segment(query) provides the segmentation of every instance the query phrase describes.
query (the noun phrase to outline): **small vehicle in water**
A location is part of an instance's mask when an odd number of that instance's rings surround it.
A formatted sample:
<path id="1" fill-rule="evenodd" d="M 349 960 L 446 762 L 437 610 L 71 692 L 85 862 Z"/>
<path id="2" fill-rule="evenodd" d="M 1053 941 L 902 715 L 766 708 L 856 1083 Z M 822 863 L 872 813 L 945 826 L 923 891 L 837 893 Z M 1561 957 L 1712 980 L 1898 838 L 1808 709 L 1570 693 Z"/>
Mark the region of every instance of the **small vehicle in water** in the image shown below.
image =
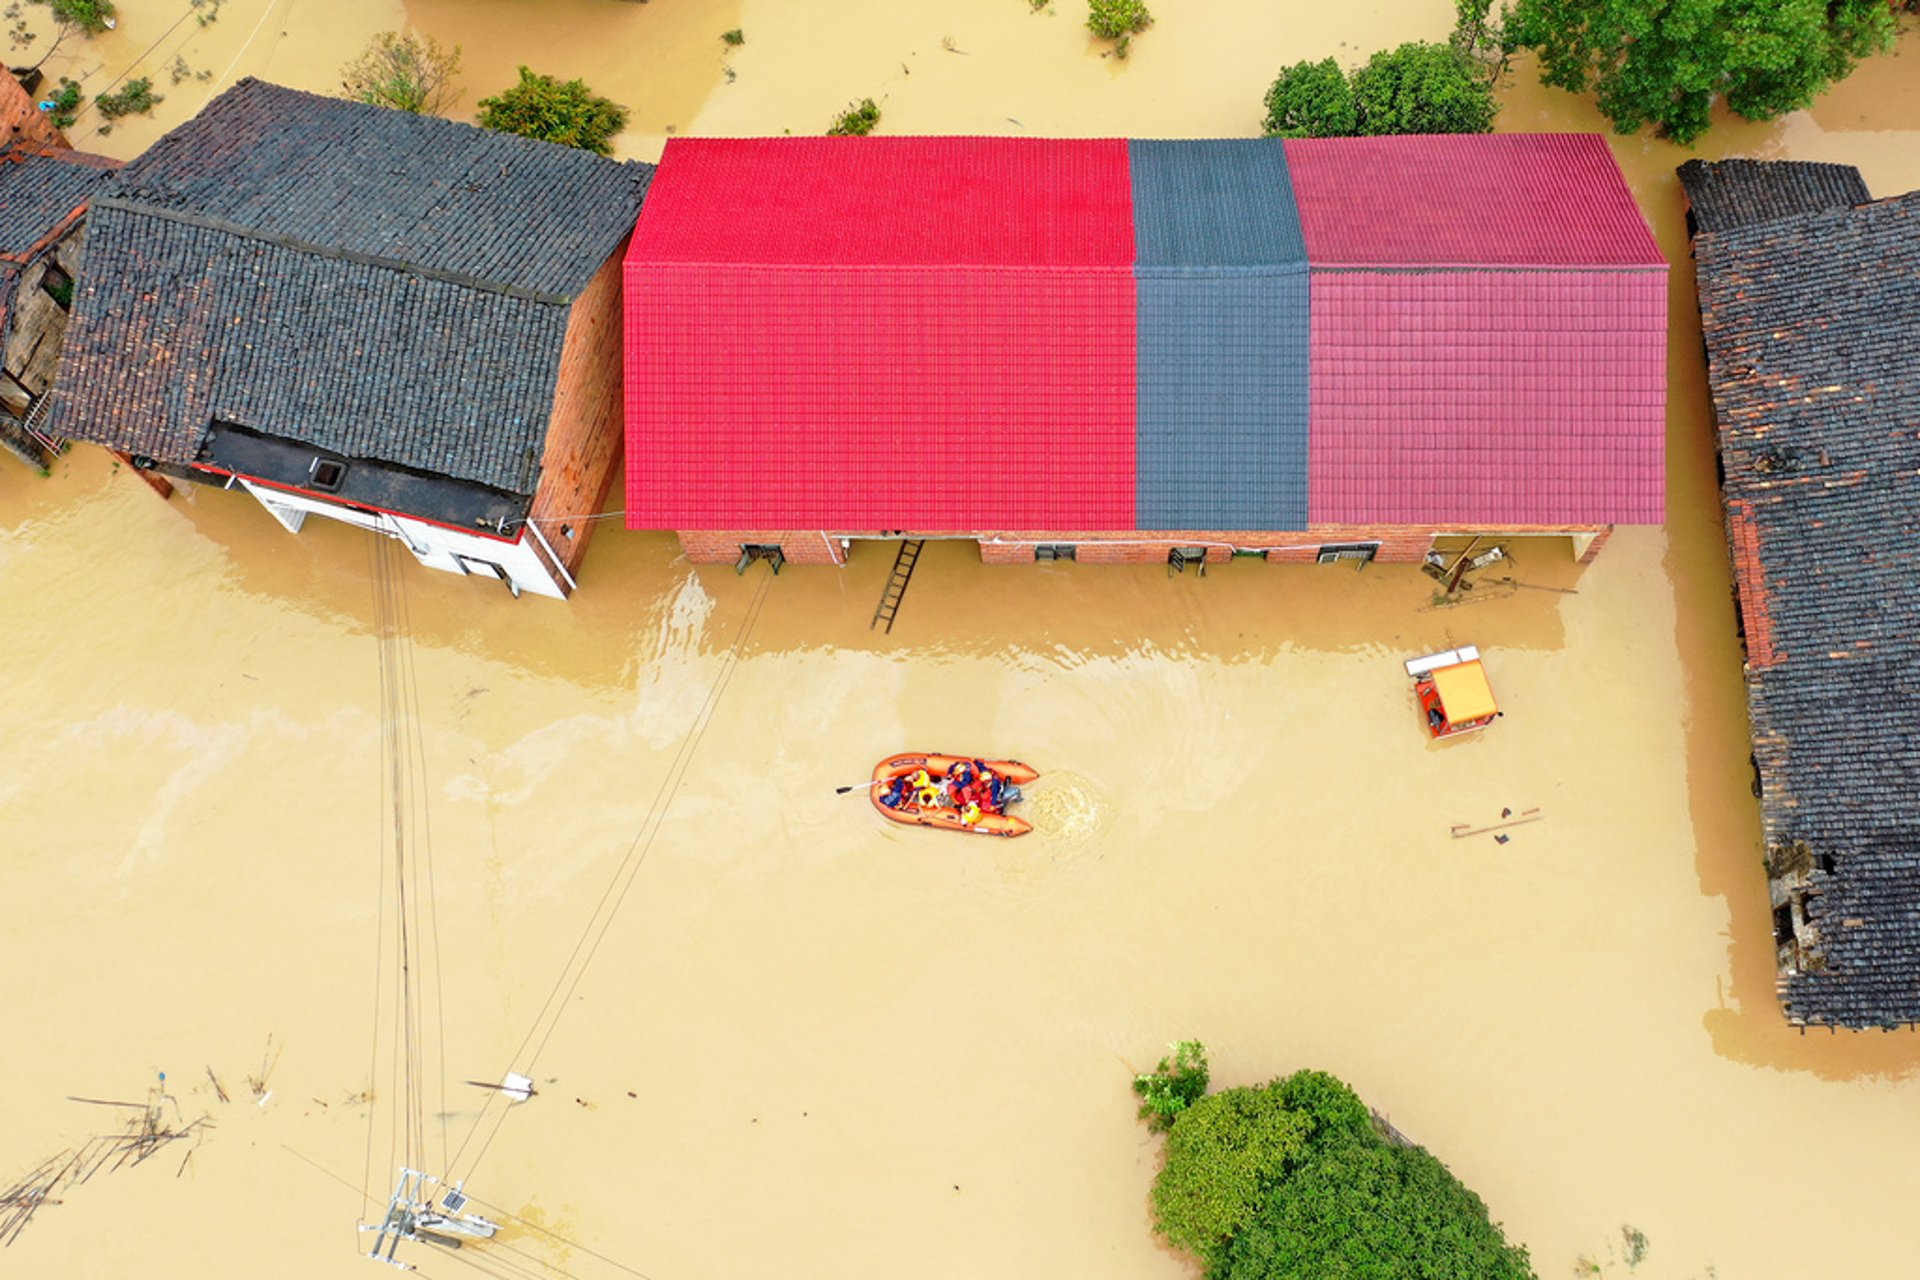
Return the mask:
<path id="1" fill-rule="evenodd" d="M 1024 799 L 1019 788 L 1038 777 L 1038 771 L 1019 761 L 911 752 L 887 758 L 875 766 L 869 792 L 872 803 L 886 817 L 899 823 L 1012 838 L 1032 831 L 1031 824 L 1006 812 L 1007 807 Z M 989 796 L 987 803 L 956 803 L 955 789 L 976 776 Z M 991 800 L 996 780 L 998 801 Z"/>
<path id="2" fill-rule="evenodd" d="M 1484 729 L 1502 714 L 1487 677 L 1477 647 L 1465 646 L 1417 658 L 1404 663 L 1408 674 L 1414 679 L 1416 695 L 1431 738 L 1440 739 Z"/>

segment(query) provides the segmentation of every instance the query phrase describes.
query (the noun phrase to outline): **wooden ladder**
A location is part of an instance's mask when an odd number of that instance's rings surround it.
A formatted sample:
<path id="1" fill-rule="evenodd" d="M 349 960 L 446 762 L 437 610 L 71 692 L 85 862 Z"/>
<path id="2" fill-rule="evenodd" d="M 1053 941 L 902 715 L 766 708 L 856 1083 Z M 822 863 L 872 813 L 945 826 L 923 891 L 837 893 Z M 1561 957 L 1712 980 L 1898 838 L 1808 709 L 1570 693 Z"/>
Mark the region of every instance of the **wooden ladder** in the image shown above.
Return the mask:
<path id="1" fill-rule="evenodd" d="M 923 545 L 923 540 L 903 540 L 889 578 L 870 625 L 870 630 L 884 622 L 884 631 L 890 633 Z"/>

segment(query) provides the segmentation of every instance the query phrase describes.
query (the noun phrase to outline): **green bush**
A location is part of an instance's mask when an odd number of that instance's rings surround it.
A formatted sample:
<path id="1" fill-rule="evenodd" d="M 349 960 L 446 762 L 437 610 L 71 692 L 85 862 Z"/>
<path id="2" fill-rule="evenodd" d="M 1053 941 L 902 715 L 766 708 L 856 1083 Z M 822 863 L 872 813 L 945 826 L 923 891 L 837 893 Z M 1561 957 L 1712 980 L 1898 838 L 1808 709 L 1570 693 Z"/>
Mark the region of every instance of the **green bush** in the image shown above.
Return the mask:
<path id="1" fill-rule="evenodd" d="M 864 136 L 870 134 L 879 121 L 881 112 L 873 98 L 866 98 L 852 104 L 836 118 L 826 131 L 829 136 Z"/>
<path id="2" fill-rule="evenodd" d="M 1267 113 L 1263 126 L 1264 135 L 1278 137 L 1317 137 L 1348 136 L 1356 133 L 1356 111 L 1348 78 L 1333 58 L 1314 63 L 1303 61 L 1282 72 L 1269 89 L 1265 98 Z"/>
<path id="3" fill-rule="evenodd" d="M 112 28 L 117 20 L 117 10 L 112 0 L 31 0 L 34 4 L 45 4 L 58 24 L 75 28 L 90 35 L 99 34 Z"/>
<path id="4" fill-rule="evenodd" d="M 1489 133 L 1497 110 L 1491 85 L 1473 62 L 1449 44 L 1410 42 L 1376 54 L 1353 74 L 1351 85 L 1359 133 L 1367 135 Z"/>
<path id="5" fill-rule="evenodd" d="M 119 91 L 97 95 L 94 100 L 96 107 L 107 120 L 115 120 L 130 114 L 147 114 L 164 99 L 153 93 L 151 81 L 147 78 L 142 77 L 127 81 Z"/>
<path id="6" fill-rule="evenodd" d="M 1229 1239 L 1251 1221 L 1268 1194 L 1282 1179 L 1289 1163 L 1306 1153 L 1312 1123 L 1289 1109 L 1279 1086 L 1270 1086 L 1232 1089 L 1200 1099 L 1178 1116 L 1169 1134 L 1164 1168 L 1155 1183 L 1151 1195 L 1157 1230 L 1171 1243 L 1214 1263 Z"/>
<path id="7" fill-rule="evenodd" d="M 744 44 L 744 35 L 742 29 L 737 28 L 723 32 L 721 38 L 723 43 L 731 47 L 736 47 Z"/>
<path id="8" fill-rule="evenodd" d="M 65 129 L 72 126 L 84 101 L 84 94 L 79 84 L 71 79 L 63 76 L 58 83 L 58 89 L 48 95 L 48 118 L 56 128 Z"/>
<path id="9" fill-rule="evenodd" d="M 1170 1045 L 1171 1054 L 1161 1059 L 1154 1071 L 1135 1076 L 1132 1087 L 1142 1100 L 1137 1114 L 1156 1131 L 1166 1131 L 1179 1114 L 1205 1093 L 1209 1079 L 1209 1070 L 1204 1047 L 1199 1041 L 1185 1040 Z"/>
<path id="10" fill-rule="evenodd" d="M 1376 1140 L 1371 1143 L 1345 1143 L 1320 1151 L 1292 1172 L 1225 1247 L 1209 1278 L 1218 1280 L 1534 1280 L 1525 1249 L 1508 1245 L 1480 1198 L 1457 1181 L 1441 1162 L 1421 1148 L 1397 1148 Z"/>
<path id="11" fill-rule="evenodd" d="M 1115 54 L 1123 58 L 1127 56 L 1132 35 L 1143 31 L 1154 21 L 1143 0 L 1090 0 L 1087 26 L 1095 36 L 1115 41 Z"/>
<path id="12" fill-rule="evenodd" d="M 342 90 L 348 99 L 417 114 L 437 114 L 451 101 L 454 76 L 459 68 L 461 52 L 459 45 L 447 50 L 430 37 L 388 32 L 376 34 L 358 57 L 342 68 Z"/>
<path id="13" fill-rule="evenodd" d="M 596 95 L 579 78 L 562 83 L 552 76 L 533 73 L 527 66 L 520 66 L 518 84 L 478 103 L 480 125 L 489 129 L 579 148 L 603 155 L 611 154 L 611 139 L 625 127 L 629 116 L 625 107 Z"/>

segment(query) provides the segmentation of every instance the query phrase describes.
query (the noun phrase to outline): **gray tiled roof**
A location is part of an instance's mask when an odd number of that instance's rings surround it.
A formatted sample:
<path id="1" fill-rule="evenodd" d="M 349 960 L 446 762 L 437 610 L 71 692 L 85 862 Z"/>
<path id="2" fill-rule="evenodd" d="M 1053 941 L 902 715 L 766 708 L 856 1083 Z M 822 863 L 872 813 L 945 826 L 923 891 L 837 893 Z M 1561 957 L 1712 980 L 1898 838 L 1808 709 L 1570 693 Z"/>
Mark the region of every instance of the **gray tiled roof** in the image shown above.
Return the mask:
<path id="1" fill-rule="evenodd" d="M 1678 168 L 1698 234 L 1714 233 L 1800 214 L 1864 204 L 1872 198 L 1859 172 L 1854 166 L 1806 162 L 1733 159 L 1714 162 L 1691 160 Z"/>
<path id="2" fill-rule="evenodd" d="M 15 257 L 28 253 L 41 240 L 80 210 L 97 187 L 110 176 L 111 163 L 70 152 L 13 146 L 0 150 L 0 255 Z"/>
<path id="3" fill-rule="evenodd" d="M 1308 280 L 1306 254 L 1284 148 L 1271 140 L 1196 140 L 1128 143 L 1135 218 L 1137 297 L 1136 523 L 1139 528 L 1302 529 L 1308 524 Z"/>
<path id="4" fill-rule="evenodd" d="M 125 169 L 94 201 L 88 260 L 69 327 L 51 421 L 63 433 L 173 463 L 195 460 L 215 419 L 355 458 L 374 459 L 521 494 L 534 491 L 571 302 L 630 231 L 652 169 L 456 124 L 244 81 Z"/>
<path id="5" fill-rule="evenodd" d="M 1860 207 L 1794 216 L 1700 236 L 1695 245 L 1732 545 L 1748 644 L 1748 686 L 1766 840 L 1774 851 L 1806 847 L 1794 893 L 1807 926 L 1793 936 L 1812 945 L 1782 974 L 1782 999 L 1794 1021 L 1859 1026 L 1920 1021 L 1920 823 L 1912 804 L 1920 786 L 1920 454 L 1920 365 L 1914 361 L 1914 335 L 1920 332 L 1920 192 Z"/>
<path id="6" fill-rule="evenodd" d="M 589 153 L 449 121 L 324 97 L 250 79 L 240 82 L 119 172 L 110 197 L 149 212 L 216 220 L 233 230 L 296 243 L 339 258 L 372 257 L 494 285 L 569 298 L 579 291 L 633 225 L 651 166 L 614 163 Z"/>

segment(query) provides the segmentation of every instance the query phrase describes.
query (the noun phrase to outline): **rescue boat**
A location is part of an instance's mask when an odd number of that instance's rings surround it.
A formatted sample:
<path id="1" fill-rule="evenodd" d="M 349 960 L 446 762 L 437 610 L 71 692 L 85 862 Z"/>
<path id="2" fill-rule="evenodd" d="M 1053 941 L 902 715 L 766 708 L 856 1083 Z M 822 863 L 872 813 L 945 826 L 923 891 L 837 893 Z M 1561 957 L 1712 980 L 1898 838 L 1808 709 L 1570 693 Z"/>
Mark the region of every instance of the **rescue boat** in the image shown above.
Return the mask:
<path id="1" fill-rule="evenodd" d="M 875 808 L 888 819 L 905 824 L 1004 837 L 1016 837 L 1032 831 L 1032 824 L 1005 812 L 1006 807 L 1023 799 L 1018 788 L 1038 777 L 1038 771 L 1019 761 L 909 752 L 888 758 L 875 765 L 869 796 Z M 961 811 L 951 806 L 920 804 L 910 791 L 897 807 L 890 807 L 881 800 L 896 778 L 910 778 L 924 769 L 932 782 L 938 783 L 956 763 L 974 764 L 976 760 L 1005 785 L 1002 804 L 998 809 L 984 809 L 975 823 L 966 822 Z"/>
<path id="2" fill-rule="evenodd" d="M 1414 679 L 1416 694 L 1430 737 L 1436 740 L 1484 729 L 1502 714 L 1488 680 L 1477 647 L 1463 647 L 1417 658 L 1404 663 L 1409 676 Z"/>

